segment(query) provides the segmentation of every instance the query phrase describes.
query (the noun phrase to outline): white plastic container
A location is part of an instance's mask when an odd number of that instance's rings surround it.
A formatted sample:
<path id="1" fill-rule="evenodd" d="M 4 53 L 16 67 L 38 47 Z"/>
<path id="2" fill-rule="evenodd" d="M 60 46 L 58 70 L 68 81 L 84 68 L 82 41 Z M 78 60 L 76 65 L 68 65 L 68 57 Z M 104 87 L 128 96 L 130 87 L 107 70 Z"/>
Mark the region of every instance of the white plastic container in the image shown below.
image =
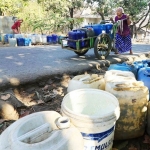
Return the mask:
<path id="1" fill-rule="evenodd" d="M 47 43 L 47 36 L 46 35 L 42 35 L 42 43 L 45 44 Z"/>
<path id="2" fill-rule="evenodd" d="M 63 116 L 65 116 L 69 117 L 72 123 L 78 128 L 82 135 L 84 140 L 84 149 L 87 150 L 96 150 L 98 149 L 109 150 L 112 148 L 114 135 L 115 125 L 117 119 L 119 118 L 120 112 L 119 104 L 117 98 L 108 92 L 96 89 L 79 89 L 81 90 L 76 90 L 69 93 L 64 97 L 61 106 L 61 111 Z"/>
<path id="3" fill-rule="evenodd" d="M 61 117 L 61 115 L 56 112 L 52 111 L 46 111 L 44 112 L 40 112 L 29 115 L 20 119 L 7 128 L 0 136 L 0 150 L 83 150 L 83 140 L 82 136 L 78 130 L 72 125 L 70 124 L 70 120 L 67 118 Z"/>
<path id="4" fill-rule="evenodd" d="M 99 76 L 96 74 L 91 74 L 93 75 L 87 74 L 85 75 L 80 75 L 76 76 L 71 80 L 69 82 L 68 89 L 67 87 L 67 92 L 70 92 L 74 90 L 85 88 L 91 88 L 105 90 L 105 81 L 103 77 L 104 76 Z"/>
<path id="5" fill-rule="evenodd" d="M 16 47 L 17 46 L 17 42 L 16 38 L 9 38 L 9 46 L 12 47 Z"/>
<path id="6" fill-rule="evenodd" d="M 146 123 L 147 108 L 149 97 L 149 92 L 147 87 L 145 87 L 143 82 L 130 80 L 124 80 L 126 81 L 116 82 L 106 82 L 106 86 L 105 90 L 111 93 L 116 96 L 119 102 L 120 106 L 120 112 L 121 110 L 120 118 L 117 120 L 116 125 L 115 136 L 115 140 L 122 140 L 140 137 L 141 135 L 142 137 L 145 131 Z"/>
<path id="7" fill-rule="evenodd" d="M 35 35 L 36 44 L 37 43 L 42 43 L 42 35 L 38 34 L 39 35 Z"/>
<path id="8" fill-rule="evenodd" d="M 24 34 L 25 39 L 26 38 L 30 38 L 30 40 L 32 35 L 30 34 Z"/>
<path id="9" fill-rule="evenodd" d="M 125 71 L 115 70 L 108 70 L 110 71 L 106 71 L 105 76 L 104 75 L 105 82 L 109 82 L 113 81 L 113 82 L 117 81 L 132 80 L 136 81 L 136 79 L 133 73 L 129 71 Z"/>
<path id="10" fill-rule="evenodd" d="M 31 35 L 30 39 L 31 37 L 31 42 L 32 44 L 36 44 L 36 35 Z"/>

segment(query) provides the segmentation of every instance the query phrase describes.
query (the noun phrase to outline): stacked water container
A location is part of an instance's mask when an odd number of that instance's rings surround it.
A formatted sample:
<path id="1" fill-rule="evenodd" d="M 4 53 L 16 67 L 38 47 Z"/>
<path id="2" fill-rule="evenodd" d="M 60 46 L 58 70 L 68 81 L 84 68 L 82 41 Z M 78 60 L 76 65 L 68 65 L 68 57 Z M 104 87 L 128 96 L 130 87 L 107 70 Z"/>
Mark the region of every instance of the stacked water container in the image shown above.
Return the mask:
<path id="1" fill-rule="evenodd" d="M 58 43 L 58 35 L 54 34 L 50 35 L 48 35 L 47 38 L 47 43 L 50 44 L 54 44 Z"/>
<path id="2" fill-rule="evenodd" d="M 112 33 L 113 24 L 112 23 L 108 23 L 106 24 L 96 24 L 90 25 L 86 25 L 85 28 L 93 28 L 94 32 L 95 32 L 95 36 L 97 36 L 101 34 L 102 33 L 106 33 L 110 35 L 112 34 L 111 31 Z"/>
<path id="3" fill-rule="evenodd" d="M 76 43 L 76 42 L 70 40 L 76 40 L 77 40 L 86 38 L 86 34 L 85 31 L 83 31 L 78 29 L 76 30 L 71 31 L 67 34 L 69 34 L 69 39 L 70 39 L 68 42 L 68 46 L 75 49 L 77 48 Z M 79 45 L 81 49 L 82 48 L 85 47 L 85 41 L 80 41 Z"/>
<path id="4" fill-rule="evenodd" d="M 146 123 L 146 117 L 147 113 L 149 92 L 147 87 L 145 86 L 143 82 L 139 81 L 136 80 L 135 75 L 131 72 L 134 72 L 130 66 L 125 66 L 127 65 L 122 66 L 118 65 L 112 65 L 114 66 L 110 66 L 109 71 L 106 72 L 105 77 L 105 90 L 111 93 L 116 96 L 119 101 L 120 107 L 121 112 L 120 117 L 116 123 L 115 135 L 115 139 L 117 140 L 121 140 L 139 137 L 143 135 L 145 131 Z M 120 66 L 120 70 L 118 69 Z"/>
<path id="5" fill-rule="evenodd" d="M 29 38 L 17 38 L 17 45 L 20 46 L 31 46 L 31 39 Z"/>
<path id="6" fill-rule="evenodd" d="M 52 35 L 48 35 L 47 38 L 47 43 L 50 44 L 52 43 Z"/>
<path id="7" fill-rule="evenodd" d="M 4 37 L 4 41 L 5 43 L 9 43 L 9 39 L 12 38 L 14 38 L 14 34 L 6 34 Z"/>

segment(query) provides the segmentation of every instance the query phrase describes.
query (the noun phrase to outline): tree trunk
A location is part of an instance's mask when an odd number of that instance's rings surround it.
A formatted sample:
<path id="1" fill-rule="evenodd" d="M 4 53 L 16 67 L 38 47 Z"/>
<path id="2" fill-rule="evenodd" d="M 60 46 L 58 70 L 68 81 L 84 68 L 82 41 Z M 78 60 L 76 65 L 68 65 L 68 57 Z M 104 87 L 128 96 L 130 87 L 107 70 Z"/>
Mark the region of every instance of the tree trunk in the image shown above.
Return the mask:
<path id="1" fill-rule="evenodd" d="M 73 17 L 73 8 L 69 8 L 70 16 L 72 19 Z M 71 20 L 70 24 L 70 27 L 69 27 L 72 31 L 73 27 L 73 22 Z"/>
<path id="2" fill-rule="evenodd" d="M 104 15 L 103 13 L 99 12 L 99 16 L 100 15 L 102 20 L 105 20 Z"/>
<path id="3" fill-rule="evenodd" d="M 0 16 L 4 16 L 4 14 L 0 8 Z"/>

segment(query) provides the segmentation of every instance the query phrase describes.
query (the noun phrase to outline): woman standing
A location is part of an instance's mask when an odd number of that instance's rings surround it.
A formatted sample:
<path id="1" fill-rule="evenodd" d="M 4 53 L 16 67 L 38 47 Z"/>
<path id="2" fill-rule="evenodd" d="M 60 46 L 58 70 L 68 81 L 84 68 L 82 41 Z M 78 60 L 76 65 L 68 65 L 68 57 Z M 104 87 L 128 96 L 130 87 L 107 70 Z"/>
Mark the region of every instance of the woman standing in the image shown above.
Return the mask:
<path id="1" fill-rule="evenodd" d="M 17 20 L 13 25 L 11 28 L 12 29 L 14 34 L 19 34 L 20 32 L 20 28 L 21 24 L 23 21 L 23 19 L 19 19 L 21 20 Z"/>
<path id="2" fill-rule="evenodd" d="M 111 20 L 113 23 L 116 22 L 118 23 L 118 30 L 116 34 L 115 41 L 115 47 L 117 51 L 117 52 L 114 53 L 116 54 L 123 53 L 129 51 L 131 55 L 132 54 L 133 54 L 131 47 L 132 48 L 131 40 L 130 31 L 129 25 L 131 24 L 130 18 L 129 20 L 129 16 L 125 15 L 124 12 L 123 8 L 122 7 L 118 7 L 120 8 L 117 8 L 116 12 L 117 16 L 115 17 L 115 21 L 113 21 L 112 17 Z"/>

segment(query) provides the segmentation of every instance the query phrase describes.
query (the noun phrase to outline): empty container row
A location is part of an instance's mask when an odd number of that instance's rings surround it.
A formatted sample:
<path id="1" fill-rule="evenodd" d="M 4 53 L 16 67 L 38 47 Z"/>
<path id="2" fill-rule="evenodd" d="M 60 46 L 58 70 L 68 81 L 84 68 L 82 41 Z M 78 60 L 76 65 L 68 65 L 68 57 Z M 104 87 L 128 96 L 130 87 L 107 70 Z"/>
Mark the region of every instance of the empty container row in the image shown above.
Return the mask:
<path id="1" fill-rule="evenodd" d="M 15 41 L 15 39 L 20 39 L 19 42 L 20 40 L 23 41 L 29 41 L 27 40 L 31 41 L 31 44 L 42 43 L 44 44 L 49 43 L 58 43 L 58 41 L 60 38 L 61 37 L 55 34 L 50 35 L 46 35 L 30 34 L 1 34 L 1 38 L 0 38 L 3 43 L 10 43 L 10 40 L 12 44 L 12 41 Z M 25 44 L 23 45 L 25 46 L 27 45 Z M 19 47 L 20 45 L 20 44 L 18 45 Z M 23 44 L 21 44 L 22 47 Z M 18 40 L 17 43 L 18 44 Z"/>

